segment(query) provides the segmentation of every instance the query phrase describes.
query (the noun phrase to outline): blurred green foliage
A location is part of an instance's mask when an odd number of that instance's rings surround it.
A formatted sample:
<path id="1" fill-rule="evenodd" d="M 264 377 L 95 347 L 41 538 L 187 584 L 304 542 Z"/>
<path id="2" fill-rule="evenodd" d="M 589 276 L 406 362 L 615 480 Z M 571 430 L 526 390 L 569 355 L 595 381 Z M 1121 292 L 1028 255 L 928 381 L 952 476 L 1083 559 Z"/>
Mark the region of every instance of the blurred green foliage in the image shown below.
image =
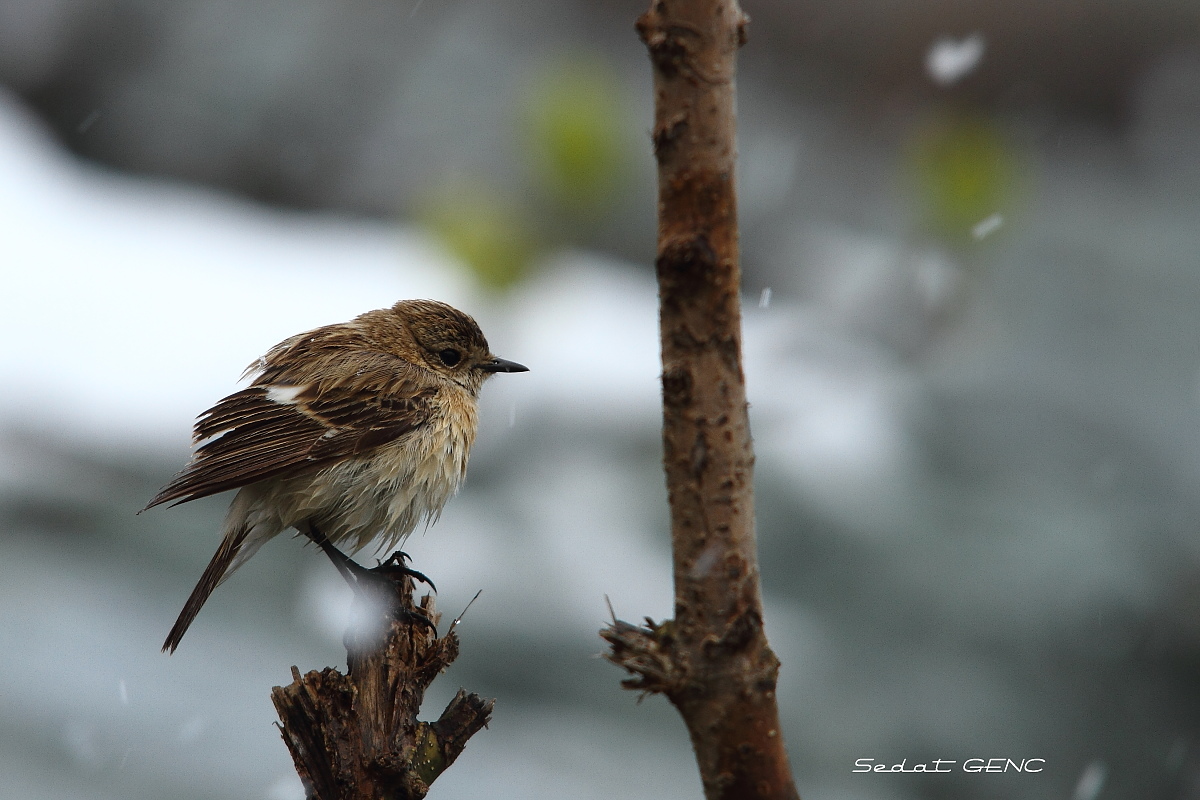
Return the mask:
<path id="1" fill-rule="evenodd" d="M 613 71 L 598 57 L 576 55 L 547 62 L 528 79 L 523 102 L 518 105 L 511 133 L 520 156 L 514 160 L 516 170 L 502 181 L 489 182 L 452 177 L 444 179 L 418 207 L 417 218 L 462 260 L 482 285 L 502 291 L 522 280 L 539 250 L 552 244 L 568 246 L 585 242 L 610 217 L 631 177 L 636 154 L 625 96 Z"/>
<path id="2" fill-rule="evenodd" d="M 908 151 L 908 167 L 914 178 L 923 228 L 947 243 L 954 245 L 970 243 L 978 238 L 974 233 L 976 226 L 997 213 L 1007 221 L 1016 209 L 1023 166 L 1019 153 L 992 119 L 974 114 L 959 113 L 940 117 L 919 127 Z"/>
<path id="3" fill-rule="evenodd" d="M 480 181 L 452 178 L 435 189 L 418 210 L 418 219 L 446 245 L 452 253 L 464 262 L 481 284 L 492 289 L 501 290 L 516 284 L 526 273 L 536 250 L 536 238 L 533 233 L 529 213 L 499 189 Z"/>
<path id="4" fill-rule="evenodd" d="M 521 119 L 522 143 L 526 145 L 533 187 L 561 210 L 583 222 L 611 208 L 628 177 L 633 161 L 632 146 L 629 137 L 628 100 L 623 97 L 617 76 L 601 59 L 589 56 L 573 56 L 552 61 L 531 79 Z"/>

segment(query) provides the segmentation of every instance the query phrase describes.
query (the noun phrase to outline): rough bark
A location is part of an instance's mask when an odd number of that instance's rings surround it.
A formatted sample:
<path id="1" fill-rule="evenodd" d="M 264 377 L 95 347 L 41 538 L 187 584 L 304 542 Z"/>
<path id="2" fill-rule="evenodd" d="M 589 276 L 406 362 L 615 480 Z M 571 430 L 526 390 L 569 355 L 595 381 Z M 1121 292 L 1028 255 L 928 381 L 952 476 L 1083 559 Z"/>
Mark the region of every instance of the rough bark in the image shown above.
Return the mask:
<path id="1" fill-rule="evenodd" d="M 309 798 L 320 800 L 412 800 L 425 797 L 430 785 L 461 753 L 468 739 L 488 722 L 494 702 L 460 690 L 435 723 L 420 722 L 416 718 L 427 686 L 456 659 L 460 643 L 453 629 L 440 639 L 425 620 L 436 623 L 440 617 L 428 595 L 415 607 L 412 581 L 406 574 L 395 581 L 370 581 L 378 596 L 381 586 L 385 595 L 366 605 L 377 614 L 374 625 L 358 626 L 347 633 L 348 675 L 330 668 L 301 675 L 296 667 L 292 667 L 293 683 L 272 689 L 272 698 L 281 719 L 281 732 Z"/>
<path id="2" fill-rule="evenodd" d="M 797 798 L 778 721 L 775 688 L 779 664 L 764 635 L 755 535 L 752 481 L 753 455 L 741 362 L 740 277 L 734 181 L 735 144 L 734 81 L 737 48 L 745 41 L 746 18 L 734 0 L 655 0 L 636 26 L 649 51 L 654 73 L 655 121 L 652 134 L 659 180 L 657 277 L 660 297 L 664 462 L 672 524 L 675 597 L 675 619 L 639 627 L 617 621 L 600 633 L 612 646 L 607 658 L 635 674 L 623 684 L 628 688 L 665 694 L 680 712 L 689 731 L 707 799 Z"/>

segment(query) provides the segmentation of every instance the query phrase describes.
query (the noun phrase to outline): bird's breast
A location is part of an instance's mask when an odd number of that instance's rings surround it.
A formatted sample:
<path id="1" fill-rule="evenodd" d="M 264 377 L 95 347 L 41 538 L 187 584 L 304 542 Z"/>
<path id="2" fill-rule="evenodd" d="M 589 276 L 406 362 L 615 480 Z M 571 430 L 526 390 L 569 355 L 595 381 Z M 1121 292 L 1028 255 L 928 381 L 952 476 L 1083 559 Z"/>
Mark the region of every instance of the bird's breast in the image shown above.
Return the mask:
<path id="1" fill-rule="evenodd" d="M 477 427 L 477 412 L 474 400 L 466 392 L 443 395 L 438 412 L 412 433 L 364 457 L 353 480 L 354 486 L 348 493 L 355 499 L 345 506 L 342 522 L 345 532 L 341 538 L 351 540 L 360 548 L 379 535 L 381 548 L 395 548 L 422 520 L 435 521 L 446 502 L 456 493 L 464 478 Z"/>
<path id="2" fill-rule="evenodd" d="M 456 393 L 448 396 L 441 406 L 441 412 L 418 430 L 412 440 L 400 448 L 403 453 L 402 459 L 414 466 L 411 474 L 398 475 L 407 471 L 404 465 L 393 463 L 388 466 L 400 481 L 411 480 L 427 489 L 432 501 L 436 502 L 436 511 L 456 491 L 465 476 L 470 450 L 473 444 L 477 427 L 477 413 L 475 404 L 471 398 L 459 398 Z"/>

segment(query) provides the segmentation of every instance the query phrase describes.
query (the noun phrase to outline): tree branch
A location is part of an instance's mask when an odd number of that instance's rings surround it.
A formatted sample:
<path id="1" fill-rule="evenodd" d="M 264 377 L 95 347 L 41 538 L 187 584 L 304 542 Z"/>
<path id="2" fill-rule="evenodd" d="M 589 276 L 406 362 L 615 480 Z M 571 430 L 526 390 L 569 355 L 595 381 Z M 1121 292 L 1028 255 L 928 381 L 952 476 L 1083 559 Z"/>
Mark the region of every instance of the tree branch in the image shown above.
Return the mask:
<path id="1" fill-rule="evenodd" d="M 414 800 L 425 797 L 431 783 L 460 755 L 470 737 L 488 723 L 494 702 L 460 690 L 434 724 L 416 720 L 426 687 L 458 656 L 459 641 L 453 629 L 440 639 L 427 623 L 436 623 L 440 617 L 430 596 L 423 597 L 419 608 L 413 604 L 413 582 L 406 573 L 394 581 L 379 573 L 388 566 L 372 570 L 371 586 L 384 594 L 367 602 L 359 592 L 355 609 L 368 609 L 374 616 L 373 623 L 347 632 L 348 676 L 330 668 L 301 675 L 293 666 L 293 683 L 272 689 L 272 699 L 281 718 L 281 734 L 290 751 L 308 796 L 317 800 Z M 359 579 L 360 589 L 369 582 Z"/>
<path id="2" fill-rule="evenodd" d="M 708 800 L 756 797 L 797 798 L 779 726 L 775 689 L 779 664 L 764 635 L 755 535 L 752 481 L 753 456 L 741 362 L 740 277 L 734 182 L 735 143 L 734 102 L 736 51 L 745 40 L 746 18 L 734 0 L 655 0 L 636 28 L 648 48 L 654 70 L 655 120 L 652 137 L 658 165 L 659 199 L 657 274 L 659 287 L 662 358 L 664 464 L 672 522 L 675 596 L 675 620 L 638 627 L 616 620 L 600 634 L 611 644 L 608 658 L 634 674 L 625 687 L 665 694 L 680 712 L 688 729 Z"/>

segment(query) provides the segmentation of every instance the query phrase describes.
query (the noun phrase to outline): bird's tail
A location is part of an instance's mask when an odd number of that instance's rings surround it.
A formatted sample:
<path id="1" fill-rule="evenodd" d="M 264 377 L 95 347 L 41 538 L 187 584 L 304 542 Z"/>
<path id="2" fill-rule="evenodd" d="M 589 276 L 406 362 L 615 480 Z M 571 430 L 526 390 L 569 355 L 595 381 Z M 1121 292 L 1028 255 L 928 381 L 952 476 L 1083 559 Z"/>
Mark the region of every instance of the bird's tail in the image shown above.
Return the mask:
<path id="1" fill-rule="evenodd" d="M 235 529 L 228 531 L 216 552 L 186 602 L 178 618 L 169 633 L 162 648 L 163 652 L 172 653 L 176 650 L 183 636 L 213 591 L 235 567 L 235 558 L 239 564 L 249 555 L 238 558 L 244 547 L 251 528 L 244 524 Z"/>

